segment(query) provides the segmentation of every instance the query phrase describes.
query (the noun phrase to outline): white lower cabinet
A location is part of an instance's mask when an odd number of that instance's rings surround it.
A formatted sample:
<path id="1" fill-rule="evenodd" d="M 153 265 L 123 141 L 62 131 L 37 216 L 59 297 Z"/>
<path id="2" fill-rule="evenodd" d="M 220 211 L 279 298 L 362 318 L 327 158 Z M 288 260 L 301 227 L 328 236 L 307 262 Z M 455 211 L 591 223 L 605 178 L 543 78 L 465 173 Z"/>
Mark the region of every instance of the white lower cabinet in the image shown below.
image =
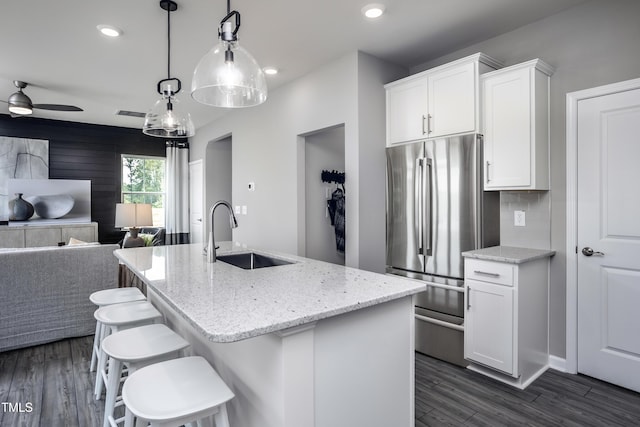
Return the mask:
<path id="1" fill-rule="evenodd" d="M 465 259 L 465 320 L 464 355 L 469 363 L 469 368 L 519 388 L 524 388 L 548 368 L 548 256 L 521 263 L 489 261 L 469 258 Z"/>
<path id="2" fill-rule="evenodd" d="M 506 286 L 469 280 L 466 284 L 465 341 L 465 358 L 478 362 L 511 375 L 516 371 L 514 361 L 514 289 Z"/>

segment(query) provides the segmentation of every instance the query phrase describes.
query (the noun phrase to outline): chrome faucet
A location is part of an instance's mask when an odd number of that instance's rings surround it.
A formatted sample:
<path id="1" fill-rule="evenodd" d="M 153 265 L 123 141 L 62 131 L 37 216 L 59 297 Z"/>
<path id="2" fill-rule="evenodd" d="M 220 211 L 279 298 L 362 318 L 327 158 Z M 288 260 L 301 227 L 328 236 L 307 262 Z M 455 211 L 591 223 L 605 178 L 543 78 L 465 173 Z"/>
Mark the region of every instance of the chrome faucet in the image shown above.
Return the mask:
<path id="1" fill-rule="evenodd" d="M 215 246 L 214 231 L 214 217 L 215 209 L 220 205 L 226 206 L 229 212 L 230 226 L 232 229 L 237 227 L 237 221 L 233 212 L 232 206 L 227 202 L 223 200 L 219 200 L 213 205 L 210 210 L 210 230 L 208 242 L 206 250 L 207 260 L 210 264 L 216 262 L 216 249 L 219 248 Z"/>

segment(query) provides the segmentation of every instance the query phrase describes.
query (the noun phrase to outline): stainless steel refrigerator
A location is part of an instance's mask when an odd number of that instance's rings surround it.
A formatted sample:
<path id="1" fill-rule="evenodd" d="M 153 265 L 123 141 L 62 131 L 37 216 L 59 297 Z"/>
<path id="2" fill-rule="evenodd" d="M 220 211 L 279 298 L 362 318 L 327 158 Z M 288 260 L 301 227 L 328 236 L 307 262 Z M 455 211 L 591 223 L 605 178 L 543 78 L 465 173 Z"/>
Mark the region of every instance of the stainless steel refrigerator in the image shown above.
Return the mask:
<path id="1" fill-rule="evenodd" d="M 387 148 L 387 272 L 425 281 L 428 286 L 426 291 L 415 296 L 416 350 L 459 365 L 465 365 L 463 353 L 464 307 L 464 265 L 461 252 L 499 244 L 499 192 L 483 192 L 482 137 L 478 133 L 412 143 Z"/>

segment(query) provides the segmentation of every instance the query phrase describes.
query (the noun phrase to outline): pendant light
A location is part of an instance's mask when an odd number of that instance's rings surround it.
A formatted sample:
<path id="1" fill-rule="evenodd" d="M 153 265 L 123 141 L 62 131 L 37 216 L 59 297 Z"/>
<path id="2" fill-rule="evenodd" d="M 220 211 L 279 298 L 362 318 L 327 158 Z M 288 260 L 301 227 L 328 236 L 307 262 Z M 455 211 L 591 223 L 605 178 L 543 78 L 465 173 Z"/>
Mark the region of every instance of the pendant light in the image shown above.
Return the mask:
<path id="1" fill-rule="evenodd" d="M 267 99 L 267 86 L 263 71 L 251 54 L 239 45 L 237 35 L 240 25 L 240 13 L 236 11 L 231 11 L 230 0 L 227 0 L 227 14 L 220 23 L 218 31 L 219 43 L 203 56 L 195 69 L 192 81 L 191 95 L 194 100 L 206 105 L 230 108 L 249 107 L 261 104 Z"/>
<path id="2" fill-rule="evenodd" d="M 181 81 L 177 78 L 172 78 L 170 70 L 170 54 L 171 50 L 170 25 L 170 16 L 171 12 L 177 10 L 177 3 L 170 0 L 160 0 L 160 7 L 167 11 L 167 44 L 168 48 L 167 61 L 167 78 L 159 81 L 157 85 L 157 90 L 161 97 L 153 106 L 146 115 L 143 127 L 143 133 L 150 136 L 168 138 L 186 138 L 195 135 L 195 127 L 188 112 L 182 110 L 180 103 L 176 96 L 181 91 Z"/>

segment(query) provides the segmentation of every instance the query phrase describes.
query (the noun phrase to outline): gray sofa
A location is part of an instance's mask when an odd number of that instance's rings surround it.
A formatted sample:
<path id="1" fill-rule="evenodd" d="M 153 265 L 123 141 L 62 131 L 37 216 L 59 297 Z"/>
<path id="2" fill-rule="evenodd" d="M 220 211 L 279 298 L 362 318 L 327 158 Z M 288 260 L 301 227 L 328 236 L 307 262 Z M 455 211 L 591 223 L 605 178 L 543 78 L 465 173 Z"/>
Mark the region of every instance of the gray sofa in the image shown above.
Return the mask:
<path id="1" fill-rule="evenodd" d="M 17 348 L 25 347 L 71 337 L 83 336 L 93 334 L 95 327 L 93 313 L 96 308 L 89 300 L 89 295 L 95 291 L 118 287 L 118 262 L 112 252 L 119 248 L 117 244 L 96 245 L 88 244 L 59 247 L 8 249 L 0 249 L 0 352 Z"/>

